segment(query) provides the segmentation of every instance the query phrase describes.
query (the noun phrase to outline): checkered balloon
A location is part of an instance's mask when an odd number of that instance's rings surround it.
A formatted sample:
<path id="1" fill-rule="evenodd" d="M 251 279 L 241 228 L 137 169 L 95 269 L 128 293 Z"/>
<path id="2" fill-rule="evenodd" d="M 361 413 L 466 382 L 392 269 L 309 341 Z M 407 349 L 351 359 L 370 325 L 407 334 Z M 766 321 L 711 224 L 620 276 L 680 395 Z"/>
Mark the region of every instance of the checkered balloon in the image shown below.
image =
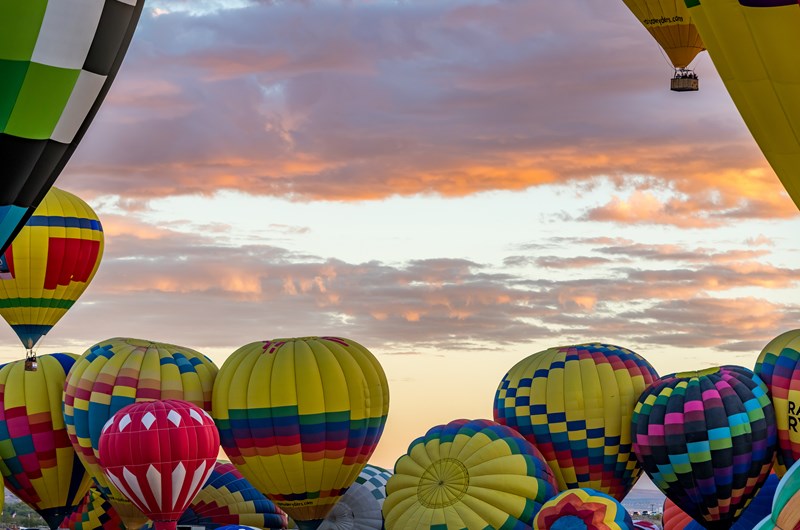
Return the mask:
<path id="1" fill-rule="evenodd" d="M 334 506 L 320 526 L 318 530 L 381 530 L 385 524 L 381 510 L 386 496 L 386 483 L 392 475 L 391 471 L 369 464 L 367 464 L 356 479 Z"/>
<path id="2" fill-rule="evenodd" d="M 634 451 L 644 470 L 668 498 L 707 529 L 728 529 L 736 521 L 767 479 L 771 469 L 777 441 L 774 411 L 768 396 L 766 385 L 751 370 L 736 366 L 724 366 L 701 371 L 668 375 L 654 382 L 640 397 L 633 415 Z"/>
<path id="3" fill-rule="evenodd" d="M 131 502 L 153 521 L 156 530 L 175 530 L 178 519 L 200 490 L 212 472 L 220 448 L 219 435 L 210 414 L 190 403 L 176 400 L 137 403 L 124 407 L 105 426 L 100 437 L 99 448 L 100 463 L 106 476 Z"/>
<path id="4" fill-rule="evenodd" d="M 494 417 L 497 422 L 514 428 L 539 449 L 556 475 L 560 490 L 585 487 L 606 493 L 621 501 L 640 476 L 641 471 L 631 450 L 630 419 L 639 394 L 658 376 L 654 368 L 638 353 L 616 346 L 596 343 L 553 348 L 531 355 L 511 368 L 499 385 L 494 399 Z"/>

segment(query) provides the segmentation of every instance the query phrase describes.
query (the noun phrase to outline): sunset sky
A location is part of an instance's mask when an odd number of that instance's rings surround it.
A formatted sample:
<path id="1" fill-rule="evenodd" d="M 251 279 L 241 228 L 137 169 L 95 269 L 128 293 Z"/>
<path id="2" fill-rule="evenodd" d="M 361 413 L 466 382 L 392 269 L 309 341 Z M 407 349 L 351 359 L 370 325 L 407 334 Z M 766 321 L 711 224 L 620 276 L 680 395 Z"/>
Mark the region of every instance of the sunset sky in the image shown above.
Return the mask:
<path id="1" fill-rule="evenodd" d="M 439 0 L 149 0 L 126 60 L 101 112 L 56 186 L 81 196 L 97 210 L 106 232 L 106 251 L 99 272 L 81 299 L 40 344 L 38 354 L 65 351 L 80 354 L 96 342 L 119 335 L 194 347 L 221 364 L 233 350 L 251 341 L 291 336 L 337 335 L 355 339 L 377 355 L 389 378 L 392 403 L 386 431 L 372 462 L 387 467 L 427 428 L 460 417 L 491 417 L 493 392 L 505 372 L 522 357 L 552 346 L 591 341 L 609 342 L 638 351 L 663 374 L 720 364 L 752 366 L 759 351 L 773 336 L 799 326 L 800 217 L 746 128 L 705 53 L 695 63 L 702 87 L 698 93 L 669 92 L 671 69 L 656 44 L 621 1 Z M 2 360 L 21 358 L 25 353 L 9 327 L 0 336 Z"/>

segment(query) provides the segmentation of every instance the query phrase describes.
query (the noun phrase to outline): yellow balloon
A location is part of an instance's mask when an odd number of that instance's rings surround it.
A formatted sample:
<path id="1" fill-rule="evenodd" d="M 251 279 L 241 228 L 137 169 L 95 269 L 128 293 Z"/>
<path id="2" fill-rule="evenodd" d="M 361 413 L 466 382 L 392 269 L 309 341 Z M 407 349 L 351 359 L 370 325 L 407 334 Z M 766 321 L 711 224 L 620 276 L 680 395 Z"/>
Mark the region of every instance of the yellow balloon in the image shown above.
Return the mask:
<path id="1" fill-rule="evenodd" d="M 686 0 L 692 17 L 707 47 L 712 60 L 734 102 L 753 136 L 793 201 L 800 209 L 800 60 L 796 51 L 800 48 L 800 7 L 796 0 Z"/>
<path id="2" fill-rule="evenodd" d="M 664 50 L 675 68 L 680 69 L 686 68 L 699 53 L 704 50 L 703 41 L 683 0 L 623 0 L 625 4 Z"/>

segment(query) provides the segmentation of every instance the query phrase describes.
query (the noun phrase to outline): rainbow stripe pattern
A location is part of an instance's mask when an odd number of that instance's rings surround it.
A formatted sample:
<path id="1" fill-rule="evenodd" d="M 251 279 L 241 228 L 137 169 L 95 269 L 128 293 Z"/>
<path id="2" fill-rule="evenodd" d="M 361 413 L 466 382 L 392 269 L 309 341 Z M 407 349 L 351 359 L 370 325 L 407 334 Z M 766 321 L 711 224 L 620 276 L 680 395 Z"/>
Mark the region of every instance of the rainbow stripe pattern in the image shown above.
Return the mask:
<path id="1" fill-rule="evenodd" d="M 658 376 L 654 368 L 642 357 L 633 351 L 611 345 L 593 343 L 552 348 L 529 356 L 513 366 L 499 384 L 494 401 L 494 417 L 497 422 L 514 428 L 539 449 L 555 473 L 561 490 L 584 487 L 603 492 L 621 500 L 639 478 L 641 470 L 632 451 L 630 423 L 636 401 L 641 393 Z"/>
<path id="2" fill-rule="evenodd" d="M 558 493 L 555 476 L 538 450 L 514 430 L 489 420 L 467 420 L 463 419 L 434 427 L 411 443 L 406 455 L 400 457 L 395 466 L 395 474 L 388 480 L 383 510 L 386 530 L 434 530 L 491 529 L 504 530 L 530 528 L 537 513 L 543 504 Z"/>
<path id="3" fill-rule="evenodd" d="M 79 503 L 89 488 L 90 480 L 70 443 L 61 410 L 63 384 L 69 371 L 77 359 L 76 355 L 63 353 L 40 356 L 38 370 L 26 372 L 23 360 L 5 364 L 0 371 L 0 467 L 6 488 L 39 513 L 51 528 L 55 528 Z"/>
<path id="4" fill-rule="evenodd" d="M 301 527 L 315 528 L 354 481 L 372 454 L 383 431 L 389 404 L 388 384 L 383 370 L 374 355 L 355 341 L 334 337 L 307 337 L 256 342 L 243 346 L 229 356 L 221 369 L 214 387 L 213 412 L 220 434 L 222 446 L 233 463 L 252 484 L 291 516 Z"/>
<path id="5" fill-rule="evenodd" d="M 11 326 L 25 347 L 30 349 L 61 319 L 83 293 L 98 270 L 104 247 L 104 236 L 102 226 L 96 214 L 84 201 L 72 194 L 53 187 L 2 256 L 7 272 L 0 272 L 0 314 Z"/>
<path id="6" fill-rule="evenodd" d="M 635 435 L 634 450 L 643 468 L 665 495 L 690 516 L 709 529 L 730 528 L 767 479 L 771 469 L 777 440 L 773 406 L 768 397 L 766 385 L 751 370 L 736 366 L 723 366 L 702 371 L 672 374 L 658 380 L 642 394 L 634 412 L 633 425 Z"/>
<path id="7" fill-rule="evenodd" d="M 630 516 L 623 506 L 614 498 L 601 492 L 586 488 L 565 490 L 544 504 L 534 520 L 533 530 L 633 530 L 634 526 Z"/>

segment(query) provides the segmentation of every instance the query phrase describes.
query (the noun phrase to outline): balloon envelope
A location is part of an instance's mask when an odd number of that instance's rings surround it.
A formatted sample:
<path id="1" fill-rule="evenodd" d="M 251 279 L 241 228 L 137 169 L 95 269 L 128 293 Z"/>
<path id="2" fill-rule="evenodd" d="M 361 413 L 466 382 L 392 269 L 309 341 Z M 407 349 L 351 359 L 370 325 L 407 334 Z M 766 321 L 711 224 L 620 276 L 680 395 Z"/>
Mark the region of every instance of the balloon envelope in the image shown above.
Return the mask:
<path id="1" fill-rule="evenodd" d="M 90 488 L 79 506 L 68 516 L 62 522 L 58 528 L 73 530 L 125 530 L 121 519 L 113 507 L 97 488 Z"/>
<path id="2" fill-rule="evenodd" d="M 614 498 L 601 492 L 586 488 L 565 490 L 545 503 L 539 511 L 534 521 L 533 530 L 630 530 L 635 530 L 630 516 L 623 506 Z"/>
<path id="3" fill-rule="evenodd" d="M 102 226 L 95 212 L 77 196 L 53 187 L 3 255 L 8 272 L 0 274 L 0 314 L 10 325 L 26 348 L 32 348 L 69 310 L 91 282 L 99 266 L 104 246 L 104 236 Z"/>
<path id="4" fill-rule="evenodd" d="M 217 461 L 211 474 L 203 487 L 181 516 L 178 522 L 179 526 L 203 526 L 207 528 L 216 528 L 221 525 L 241 525 L 272 529 L 285 528 L 287 524 L 287 515 L 246 480 L 232 463 Z"/>
<path id="5" fill-rule="evenodd" d="M 634 450 L 639 461 L 656 486 L 683 510 L 708 529 L 729 529 L 766 480 L 771 469 L 775 451 L 776 437 L 773 408 L 767 394 L 766 386 L 751 370 L 736 366 L 723 366 L 702 371 L 672 374 L 655 381 L 639 398 L 633 419 L 635 437 Z"/>
<path id="6" fill-rule="evenodd" d="M 759 146 L 793 201 L 800 209 L 800 60 L 795 52 L 800 46 L 800 7 L 796 0 L 687 0 L 689 11 L 701 35 L 715 66 L 738 110 Z"/>
<path id="7" fill-rule="evenodd" d="M 319 528 L 319 530 L 382 530 L 383 526 L 382 506 L 386 497 L 386 484 L 392 474 L 390 471 L 373 465 L 367 464 L 353 483 L 335 505 Z"/>
<path id="8" fill-rule="evenodd" d="M 231 460 L 248 480 L 294 519 L 301 528 L 317 528 L 332 507 L 356 478 L 372 454 L 383 431 L 389 404 L 388 384 L 382 368 L 375 357 L 364 347 L 352 340 L 333 337 L 309 337 L 256 342 L 241 347 L 227 358 L 214 385 L 213 414 L 220 432 L 223 448 Z"/>
<path id="9" fill-rule="evenodd" d="M 53 530 L 80 502 L 90 487 L 90 479 L 69 441 L 61 409 L 63 387 L 67 374 L 77 358 L 74 354 L 60 353 L 40 356 L 37 371 L 26 371 L 24 360 L 8 363 L 0 369 L 0 465 L 6 487 L 20 499 L 38 512 Z"/>
<path id="10" fill-rule="evenodd" d="M 699 53 L 704 50 L 704 44 L 693 22 L 688 9 L 682 0 L 623 0 L 625 4 L 666 53 L 674 67 L 678 69 L 686 68 Z"/>
<path id="11" fill-rule="evenodd" d="M 99 443 L 99 459 L 105 475 L 130 501 L 154 522 L 156 530 L 175 530 L 178 519 L 203 486 L 212 472 L 219 449 L 219 436 L 211 416 L 203 409 L 185 401 L 175 400 L 164 400 L 130 404 L 117 412 L 102 430 Z"/>
<path id="12" fill-rule="evenodd" d="M 631 449 L 631 419 L 636 401 L 641 392 L 658 376 L 653 367 L 641 356 L 625 348 L 602 344 L 584 344 L 549 349 L 530 356 L 516 364 L 504 377 L 495 393 L 494 408 L 495 421 L 516 429 L 540 450 L 555 473 L 561 490 L 585 487 L 606 493 L 621 500 L 639 478 L 641 470 Z"/>
<path id="13" fill-rule="evenodd" d="M 557 493 L 557 484 L 553 473 L 538 450 L 514 430 L 489 420 L 470 420 L 462 419 L 434 427 L 411 443 L 407 452 L 396 461 L 394 474 L 387 483 L 383 513 L 387 530 L 442 530 L 468 528 L 529 528 L 542 504 Z"/>
<path id="14" fill-rule="evenodd" d="M 102 428 L 113 415 L 125 406 L 137 402 L 165 399 L 179 399 L 190 402 L 209 411 L 211 407 L 211 393 L 218 368 L 206 356 L 189 348 L 137 339 L 115 338 L 98 343 L 87 350 L 78 360 L 66 379 L 64 390 L 64 418 L 70 441 L 96 484 L 113 505 L 129 530 L 137 529 L 148 519 L 107 481 L 98 463 L 99 440 Z"/>
<path id="15" fill-rule="evenodd" d="M 144 4 L 144 0 L 101 0 L 89 2 L 65 2 L 61 0 L 5 0 L 0 5 L 0 158 L 3 162 L 3 185 L 0 189 L 0 253 L 5 249 L 42 199 L 68 161 L 92 121 L 112 83 L 128 47 Z"/>

